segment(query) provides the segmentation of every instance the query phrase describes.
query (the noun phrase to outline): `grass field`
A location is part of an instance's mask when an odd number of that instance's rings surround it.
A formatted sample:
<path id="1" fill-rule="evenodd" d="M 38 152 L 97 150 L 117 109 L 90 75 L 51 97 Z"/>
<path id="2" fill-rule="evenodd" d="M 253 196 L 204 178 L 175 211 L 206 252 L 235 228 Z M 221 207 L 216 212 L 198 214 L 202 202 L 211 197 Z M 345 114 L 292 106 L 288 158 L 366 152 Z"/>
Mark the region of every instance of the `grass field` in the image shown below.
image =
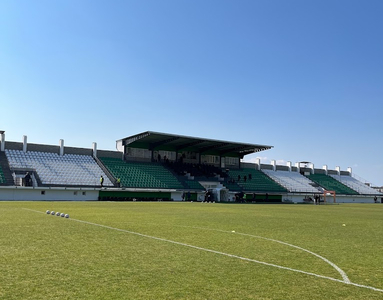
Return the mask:
<path id="1" fill-rule="evenodd" d="M 383 299 L 383 205 L 376 204 L 322 205 L 271 205 L 172 203 L 160 202 L 156 203 L 70 202 L 0 202 L 0 299 Z M 44 214 L 47 209 L 71 214 L 69 219 Z"/>

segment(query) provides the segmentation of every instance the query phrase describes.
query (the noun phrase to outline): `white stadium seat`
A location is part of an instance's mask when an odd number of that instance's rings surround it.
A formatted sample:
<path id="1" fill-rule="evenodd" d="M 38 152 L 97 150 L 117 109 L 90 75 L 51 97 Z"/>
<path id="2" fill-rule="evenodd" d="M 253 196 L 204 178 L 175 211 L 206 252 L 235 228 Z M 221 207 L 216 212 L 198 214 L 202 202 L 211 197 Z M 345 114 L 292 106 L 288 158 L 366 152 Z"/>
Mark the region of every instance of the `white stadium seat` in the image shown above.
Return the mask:
<path id="1" fill-rule="evenodd" d="M 266 174 L 281 185 L 283 186 L 291 192 L 306 193 L 317 193 L 321 192 L 321 190 L 313 186 L 313 182 L 306 177 L 297 172 L 281 171 L 265 170 L 261 170 Z"/>
<path id="2" fill-rule="evenodd" d="M 66 154 L 62 156 L 54 153 L 38 152 L 30 151 L 26 153 L 20 150 L 10 150 L 6 149 L 5 152 L 11 168 L 30 168 L 35 169 L 43 184 L 72 185 L 98 185 L 100 176 L 104 176 L 104 186 L 113 186 L 112 182 L 109 179 L 97 163 L 91 156 L 83 155 Z"/>
<path id="3" fill-rule="evenodd" d="M 345 175 L 330 175 L 330 176 L 356 191 L 361 194 L 368 195 L 373 195 L 378 194 L 376 190 L 366 185 L 362 182 L 351 176 Z"/>

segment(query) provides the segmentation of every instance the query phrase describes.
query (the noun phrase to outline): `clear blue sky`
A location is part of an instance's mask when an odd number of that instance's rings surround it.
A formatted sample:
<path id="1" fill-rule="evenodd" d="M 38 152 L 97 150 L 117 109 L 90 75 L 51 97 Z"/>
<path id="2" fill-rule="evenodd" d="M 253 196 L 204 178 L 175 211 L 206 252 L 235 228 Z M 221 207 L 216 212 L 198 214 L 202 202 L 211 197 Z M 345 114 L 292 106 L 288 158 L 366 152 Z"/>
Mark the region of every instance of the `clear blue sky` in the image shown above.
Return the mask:
<path id="1" fill-rule="evenodd" d="M 0 129 L 6 131 L 6 141 L 22 141 L 22 135 L 28 135 L 28 143 L 56 144 L 63 138 L 66 146 L 91 148 L 93 142 L 98 142 L 98 149 L 115 149 L 115 140 L 147 130 L 239 142 L 273 145 L 274 149 L 258 153 L 265 163 L 273 159 L 283 162 L 312 161 L 319 169 L 326 163 L 331 170 L 340 165 L 342 170 L 352 167 L 355 174 L 376 185 L 383 185 L 383 100 L 383 1 L 379 0 L 183 0 L 116 0 L 112 1 L 78 0 L 1 0 L 0 8 Z M 254 160 L 257 155 L 251 155 L 247 160 Z"/>

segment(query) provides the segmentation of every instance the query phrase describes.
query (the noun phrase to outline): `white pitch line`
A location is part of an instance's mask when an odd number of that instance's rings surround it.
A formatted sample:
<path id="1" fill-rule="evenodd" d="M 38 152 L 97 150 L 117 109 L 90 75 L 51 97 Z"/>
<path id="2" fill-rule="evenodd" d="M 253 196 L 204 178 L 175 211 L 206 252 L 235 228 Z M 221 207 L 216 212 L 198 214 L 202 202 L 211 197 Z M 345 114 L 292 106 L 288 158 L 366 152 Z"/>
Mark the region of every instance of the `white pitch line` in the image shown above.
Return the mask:
<path id="1" fill-rule="evenodd" d="M 216 229 L 205 228 L 201 227 L 189 226 L 183 226 L 181 227 L 186 227 L 199 229 L 208 230 L 227 233 L 240 235 L 252 237 L 266 240 L 278 243 L 304 251 L 319 258 L 327 263 L 333 267 L 342 276 L 343 280 L 346 284 L 351 282 L 346 273 L 340 268 L 335 264 L 324 257 L 307 249 L 291 244 L 282 241 L 264 237 L 244 233 L 228 231 Z"/>
<path id="2" fill-rule="evenodd" d="M 200 247 L 166 239 L 139 233 L 127 230 L 90 222 L 77 219 L 69 218 L 68 220 L 75 221 L 81 223 L 118 231 L 135 235 L 152 239 L 170 243 L 212 253 L 219 254 L 225 256 L 255 263 L 268 266 L 299 273 L 333 281 L 345 284 L 354 286 L 368 289 L 383 293 L 383 289 L 379 289 L 374 287 L 358 284 L 351 282 L 346 282 L 342 280 L 330 277 L 308 272 L 291 268 L 269 263 L 252 259 L 239 256 L 218 251 Z M 43 212 L 25 208 L 22 209 L 39 213 L 45 213 Z"/>

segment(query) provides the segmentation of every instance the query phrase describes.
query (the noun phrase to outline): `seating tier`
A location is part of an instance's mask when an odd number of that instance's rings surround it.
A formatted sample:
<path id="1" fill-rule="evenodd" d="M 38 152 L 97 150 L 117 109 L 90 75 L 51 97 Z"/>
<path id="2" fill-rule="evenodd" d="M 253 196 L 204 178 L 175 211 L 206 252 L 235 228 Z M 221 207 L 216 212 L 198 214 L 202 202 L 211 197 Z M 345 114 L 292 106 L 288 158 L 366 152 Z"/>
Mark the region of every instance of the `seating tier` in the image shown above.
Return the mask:
<path id="1" fill-rule="evenodd" d="M 345 175 L 330 175 L 330 176 L 339 181 L 350 188 L 356 191 L 360 194 L 367 195 L 374 195 L 381 194 L 374 189 L 368 186 L 362 182 L 351 176 Z"/>
<path id="2" fill-rule="evenodd" d="M 244 169 L 234 170 L 229 170 L 229 175 L 232 182 L 234 182 L 241 187 L 244 191 L 259 192 L 283 193 L 288 191 L 282 186 L 269 177 L 264 173 L 255 169 L 245 168 Z M 238 181 L 239 175 L 240 179 Z"/>
<path id="3" fill-rule="evenodd" d="M 265 170 L 261 170 L 274 180 L 283 186 L 291 192 L 304 193 L 317 193 L 322 192 L 313 186 L 313 182 L 298 172 L 281 171 Z"/>
<path id="4" fill-rule="evenodd" d="M 18 150 L 5 150 L 5 152 L 11 169 L 34 169 L 38 175 L 43 185 L 67 185 L 90 186 L 99 186 L 101 174 L 104 178 L 104 186 L 113 186 L 112 182 L 109 179 L 94 159 L 90 156 L 84 155 L 66 154 L 62 156 L 55 153 L 39 152 L 30 151 L 26 152 Z"/>
<path id="5" fill-rule="evenodd" d="M 131 162 L 123 161 L 120 159 L 104 157 L 100 159 L 102 162 L 108 169 L 115 178 L 120 178 L 122 186 L 136 188 L 151 188 L 174 189 L 184 189 L 183 185 L 172 172 L 167 169 L 160 163 L 144 162 Z"/>
<path id="6" fill-rule="evenodd" d="M 200 190 L 205 190 L 205 189 L 198 181 L 192 180 L 185 180 L 185 182 L 189 189 Z"/>
<path id="7" fill-rule="evenodd" d="M 336 192 L 336 194 L 352 195 L 356 195 L 358 194 L 356 191 L 345 185 L 340 182 L 332 177 L 324 174 L 312 174 L 307 176 L 309 179 L 315 182 L 327 190 Z"/>
<path id="8" fill-rule="evenodd" d="M 0 184 L 6 183 L 5 177 L 2 169 L 0 165 Z"/>

